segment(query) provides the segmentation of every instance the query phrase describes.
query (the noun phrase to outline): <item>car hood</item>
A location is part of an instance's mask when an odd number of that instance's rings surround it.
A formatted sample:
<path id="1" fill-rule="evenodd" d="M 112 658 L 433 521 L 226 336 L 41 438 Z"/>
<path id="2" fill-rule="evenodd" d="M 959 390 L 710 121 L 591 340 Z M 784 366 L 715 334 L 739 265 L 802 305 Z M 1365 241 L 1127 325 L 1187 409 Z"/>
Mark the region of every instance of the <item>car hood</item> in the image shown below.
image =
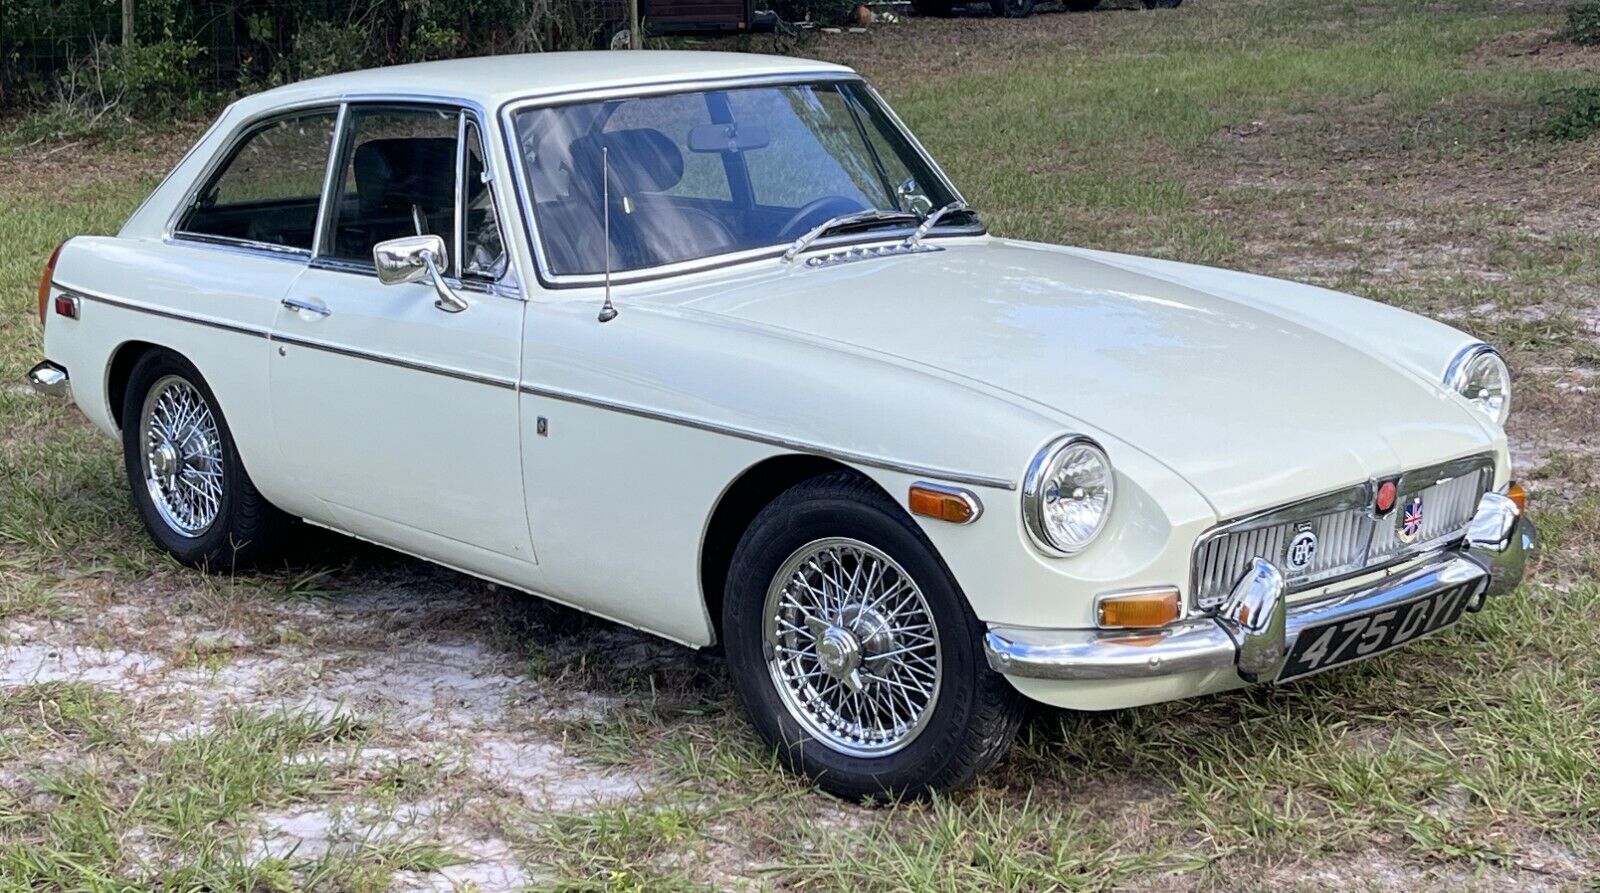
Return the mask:
<path id="1" fill-rule="evenodd" d="M 1282 501 L 1286 493 L 1307 495 L 1493 447 L 1493 436 L 1471 411 L 1440 386 L 1326 331 L 1309 313 L 1304 319 L 1240 298 L 1236 291 L 1271 287 L 1273 280 L 1206 269 L 1206 276 L 1183 276 L 1184 267 L 1110 255 L 987 239 L 946 243 L 946 250 L 813 268 L 797 265 L 779 279 L 680 294 L 681 307 L 716 313 L 863 350 L 1004 393 L 1010 399 L 1060 414 L 1144 452 L 1188 479 L 1224 518 Z M 1217 288 L 1217 275 L 1238 277 L 1228 288 Z M 960 419 L 943 419 L 941 430 L 956 430 Z"/>

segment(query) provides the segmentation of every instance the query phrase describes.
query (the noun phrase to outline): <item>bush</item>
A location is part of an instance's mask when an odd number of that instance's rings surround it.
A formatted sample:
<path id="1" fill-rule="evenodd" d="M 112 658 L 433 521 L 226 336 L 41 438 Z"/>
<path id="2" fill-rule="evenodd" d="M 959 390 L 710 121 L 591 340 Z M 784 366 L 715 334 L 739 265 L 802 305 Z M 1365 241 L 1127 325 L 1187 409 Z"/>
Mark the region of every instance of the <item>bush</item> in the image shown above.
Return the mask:
<path id="1" fill-rule="evenodd" d="M 769 0 L 768 7 L 785 21 L 795 22 L 809 19 L 819 24 L 828 25 L 837 25 L 845 22 L 854 8 L 862 0 Z"/>
<path id="2" fill-rule="evenodd" d="M 1564 37 L 1576 43 L 1586 45 L 1600 45 L 1600 0 L 1584 0 L 1568 8 Z"/>
<path id="3" fill-rule="evenodd" d="M 202 102 L 202 83 L 196 63 L 204 51 L 192 41 L 180 41 L 170 38 L 128 46 L 103 46 L 101 53 L 106 62 L 102 78 L 106 95 L 118 98 L 122 107 L 128 114 L 154 116 L 178 112 L 193 113 Z"/>
<path id="4" fill-rule="evenodd" d="M 1581 139 L 1600 132 L 1600 87 L 1580 87 L 1560 90 L 1552 94 L 1548 102 L 1556 110 L 1546 126 L 1547 132 L 1552 136 L 1563 139 Z"/>

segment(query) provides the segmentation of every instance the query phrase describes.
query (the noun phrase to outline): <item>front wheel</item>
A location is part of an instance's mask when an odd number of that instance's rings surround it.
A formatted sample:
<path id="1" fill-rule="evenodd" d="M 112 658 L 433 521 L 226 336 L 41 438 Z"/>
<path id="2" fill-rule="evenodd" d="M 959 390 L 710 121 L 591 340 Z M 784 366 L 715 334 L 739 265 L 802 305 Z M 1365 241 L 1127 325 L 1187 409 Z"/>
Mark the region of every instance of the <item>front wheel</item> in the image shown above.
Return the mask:
<path id="1" fill-rule="evenodd" d="M 783 494 L 757 516 L 736 549 L 725 592 L 723 625 L 727 657 L 736 690 L 756 730 L 792 770 L 805 774 L 826 790 L 846 798 L 916 795 L 962 787 L 1000 758 L 1021 721 L 1021 697 L 985 663 L 981 642 L 983 629 L 929 543 L 908 516 L 871 483 L 843 472 L 811 479 Z"/>
<path id="2" fill-rule="evenodd" d="M 1031 16 L 1036 5 L 1036 0 L 991 0 L 991 8 L 994 15 L 1013 18 L 1021 18 Z"/>
<path id="3" fill-rule="evenodd" d="M 122 427 L 125 467 L 134 504 L 151 536 L 157 543 L 187 565 L 227 570 L 255 563 L 275 552 L 289 519 L 262 497 L 247 474 L 214 396 L 192 363 L 175 354 L 158 350 L 141 357 L 131 372 L 123 404 Z"/>

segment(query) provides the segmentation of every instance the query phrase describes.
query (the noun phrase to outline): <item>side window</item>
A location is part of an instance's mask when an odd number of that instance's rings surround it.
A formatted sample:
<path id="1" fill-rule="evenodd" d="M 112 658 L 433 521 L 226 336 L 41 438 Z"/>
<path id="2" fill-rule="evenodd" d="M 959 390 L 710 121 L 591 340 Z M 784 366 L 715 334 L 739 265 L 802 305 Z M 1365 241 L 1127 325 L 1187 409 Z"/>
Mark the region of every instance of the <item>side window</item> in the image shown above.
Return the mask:
<path id="1" fill-rule="evenodd" d="M 466 131 L 467 146 L 462 194 L 464 203 L 462 218 L 464 229 L 460 268 L 462 278 L 491 281 L 500 279 L 505 273 L 508 261 L 496 215 L 492 185 L 484 179 L 486 168 L 482 141 L 477 125 L 469 122 Z"/>
<path id="2" fill-rule="evenodd" d="M 180 220 L 176 230 L 189 235 L 247 241 L 311 251 L 336 112 L 320 111 L 274 121 L 249 133 L 206 184 Z"/>
<path id="3" fill-rule="evenodd" d="M 348 117 L 327 256 L 370 264 L 376 243 L 409 235 L 437 234 L 453 249 L 459 116 L 456 110 L 351 106 Z M 452 268 L 459 259 L 451 257 Z"/>

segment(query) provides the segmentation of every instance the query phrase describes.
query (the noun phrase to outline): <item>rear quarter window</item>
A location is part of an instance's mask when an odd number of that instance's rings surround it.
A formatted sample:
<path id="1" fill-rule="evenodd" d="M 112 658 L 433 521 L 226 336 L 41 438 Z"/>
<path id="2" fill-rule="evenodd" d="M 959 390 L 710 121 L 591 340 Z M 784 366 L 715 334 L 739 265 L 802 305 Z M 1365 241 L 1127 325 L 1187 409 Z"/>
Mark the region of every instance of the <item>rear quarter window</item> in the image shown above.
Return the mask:
<path id="1" fill-rule="evenodd" d="M 311 251 L 336 114 L 332 109 L 281 118 L 256 128 L 243 138 L 197 192 L 176 227 L 179 235 L 283 247 Z"/>

